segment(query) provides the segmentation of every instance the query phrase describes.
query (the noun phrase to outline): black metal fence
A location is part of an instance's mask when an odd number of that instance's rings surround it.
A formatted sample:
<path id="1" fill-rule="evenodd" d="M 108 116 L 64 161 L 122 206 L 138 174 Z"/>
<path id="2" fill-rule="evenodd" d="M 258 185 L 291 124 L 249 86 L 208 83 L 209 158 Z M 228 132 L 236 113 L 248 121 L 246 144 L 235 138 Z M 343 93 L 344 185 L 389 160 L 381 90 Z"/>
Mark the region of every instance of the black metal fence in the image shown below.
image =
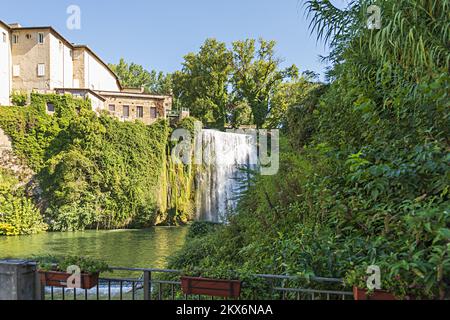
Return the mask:
<path id="1" fill-rule="evenodd" d="M 180 277 L 183 273 L 178 270 L 148 269 L 140 268 L 121 268 L 113 267 L 112 270 L 116 273 L 128 275 L 123 277 L 102 277 L 97 286 L 89 290 L 49 287 L 41 288 L 42 299 L 49 300 L 210 300 L 219 299 L 208 296 L 186 295 L 182 292 Z M 312 277 L 306 278 L 302 277 L 278 275 L 256 274 L 243 281 L 241 299 L 251 300 L 353 300 L 353 293 L 345 287 L 343 280 L 335 278 Z"/>

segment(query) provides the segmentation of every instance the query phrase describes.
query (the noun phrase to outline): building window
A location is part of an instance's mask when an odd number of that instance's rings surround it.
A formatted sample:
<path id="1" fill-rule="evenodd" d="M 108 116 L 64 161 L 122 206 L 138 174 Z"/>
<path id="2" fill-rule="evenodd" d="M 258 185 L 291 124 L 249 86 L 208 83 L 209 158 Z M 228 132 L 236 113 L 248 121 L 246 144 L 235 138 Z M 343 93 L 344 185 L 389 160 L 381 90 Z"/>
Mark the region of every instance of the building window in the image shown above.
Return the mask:
<path id="1" fill-rule="evenodd" d="M 141 106 L 137 106 L 137 109 L 136 114 L 137 118 L 143 118 L 144 114 L 143 107 Z"/>
<path id="2" fill-rule="evenodd" d="M 2 33 L 2 37 L 3 43 L 6 43 L 7 41 L 7 37 L 6 33 Z"/>
<path id="3" fill-rule="evenodd" d="M 20 65 L 14 65 L 13 68 L 13 76 L 16 77 L 20 77 L 21 70 Z"/>
<path id="4" fill-rule="evenodd" d="M 19 42 L 19 35 L 15 34 L 14 36 L 13 34 L 13 44 L 18 44 Z"/>
<path id="5" fill-rule="evenodd" d="M 109 105 L 109 111 L 111 112 L 115 112 L 116 111 L 115 106 L 116 105 L 113 104 Z"/>
<path id="6" fill-rule="evenodd" d="M 150 110 L 150 116 L 152 119 L 156 119 L 157 118 L 157 114 L 156 107 L 151 107 Z"/>
<path id="7" fill-rule="evenodd" d="M 38 64 L 37 71 L 38 78 L 39 77 L 44 77 L 45 75 L 45 64 Z"/>
<path id="8" fill-rule="evenodd" d="M 55 108 L 53 103 L 47 103 L 47 112 L 49 113 L 53 113 L 55 112 Z"/>
<path id="9" fill-rule="evenodd" d="M 43 44 L 44 42 L 44 33 L 38 33 L 38 44 Z"/>
<path id="10" fill-rule="evenodd" d="M 129 106 L 123 106 L 123 116 L 124 118 L 128 118 L 129 116 Z"/>

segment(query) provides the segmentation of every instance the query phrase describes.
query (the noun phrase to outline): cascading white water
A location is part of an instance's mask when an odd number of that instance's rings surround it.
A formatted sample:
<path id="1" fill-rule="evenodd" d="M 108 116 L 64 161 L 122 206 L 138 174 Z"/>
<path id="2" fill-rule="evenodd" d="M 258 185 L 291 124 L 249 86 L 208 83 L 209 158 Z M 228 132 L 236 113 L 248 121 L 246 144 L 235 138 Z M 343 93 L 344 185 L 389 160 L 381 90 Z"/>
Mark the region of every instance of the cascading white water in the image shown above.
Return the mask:
<path id="1" fill-rule="evenodd" d="M 212 130 L 202 130 L 203 164 L 202 168 L 197 175 L 197 216 L 199 220 L 215 222 L 226 222 L 228 214 L 236 208 L 238 198 L 249 177 L 249 172 L 241 168 L 252 169 L 256 168 L 257 158 L 257 149 L 253 136 L 244 134 L 232 133 L 228 133 Z"/>

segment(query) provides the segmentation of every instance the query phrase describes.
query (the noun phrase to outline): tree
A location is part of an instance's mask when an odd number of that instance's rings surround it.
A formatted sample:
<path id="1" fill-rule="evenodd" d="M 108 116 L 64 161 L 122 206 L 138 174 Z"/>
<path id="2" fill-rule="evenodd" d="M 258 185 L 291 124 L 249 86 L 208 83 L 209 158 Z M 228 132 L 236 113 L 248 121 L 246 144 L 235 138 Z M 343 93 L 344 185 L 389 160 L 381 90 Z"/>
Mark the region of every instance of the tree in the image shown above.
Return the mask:
<path id="1" fill-rule="evenodd" d="M 229 110 L 228 112 L 230 116 L 230 125 L 234 128 L 238 128 L 242 125 L 246 125 L 251 124 L 252 120 L 251 109 L 247 102 L 245 101 L 235 101 L 237 102 L 230 103 L 228 108 Z"/>
<path id="2" fill-rule="evenodd" d="M 304 76 L 289 82 L 284 82 L 278 85 L 274 92 L 271 102 L 271 108 L 263 127 L 270 128 L 278 128 L 286 122 L 286 118 L 289 108 L 297 106 L 303 101 L 304 101 L 306 96 L 310 93 L 311 89 L 317 88 L 321 84 L 309 81 L 309 79 Z"/>
<path id="3" fill-rule="evenodd" d="M 248 39 L 244 41 L 238 41 L 233 43 L 233 69 L 232 82 L 235 93 L 240 100 L 244 100 L 248 102 L 252 110 L 252 114 L 254 123 L 258 128 L 262 127 L 271 110 L 271 99 L 276 88 L 287 78 L 294 78 L 298 76 L 298 70 L 295 65 L 283 70 L 279 70 L 281 60 L 275 56 L 274 48 L 277 42 L 273 41 L 266 41 L 262 39 L 258 40 L 259 48 L 256 47 L 256 41 L 253 39 Z"/>
<path id="4" fill-rule="evenodd" d="M 175 73 L 173 77 L 173 83 L 174 95 L 182 106 L 190 108 L 191 115 L 201 120 L 206 123 L 210 123 L 217 127 L 224 127 L 227 119 L 226 109 L 228 102 L 228 92 L 229 80 L 232 68 L 232 56 L 225 44 L 214 39 L 207 39 L 200 49 L 198 53 L 191 53 L 185 56 L 182 70 Z"/>
<path id="5" fill-rule="evenodd" d="M 113 72 L 118 76 L 121 83 L 124 87 L 135 88 L 143 88 L 146 93 L 166 95 L 171 95 L 171 75 L 153 70 L 148 72 L 143 66 L 133 63 L 129 64 L 122 58 L 118 65 L 111 64 L 109 65 Z"/>

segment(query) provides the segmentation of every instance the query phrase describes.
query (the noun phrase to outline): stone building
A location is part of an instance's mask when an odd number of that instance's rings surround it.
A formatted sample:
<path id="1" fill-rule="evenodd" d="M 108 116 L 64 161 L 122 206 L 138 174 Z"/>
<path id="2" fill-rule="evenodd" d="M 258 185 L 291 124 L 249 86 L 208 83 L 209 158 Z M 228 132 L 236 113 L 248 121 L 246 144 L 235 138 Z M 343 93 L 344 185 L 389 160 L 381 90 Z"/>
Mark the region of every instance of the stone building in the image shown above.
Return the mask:
<path id="1" fill-rule="evenodd" d="M 11 92 L 27 92 L 69 94 L 91 100 L 93 109 L 95 112 L 107 111 L 124 121 L 140 120 L 147 124 L 151 124 L 159 118 L 166 118 L 173 114 L 172 109 L 172 97 L 147 94 L 140 89 L 131 89 L 123 88 L 117 76 L 99 56 L 86 45 L 76 45 L 70 42 L 50 26 L 40 27 L 23 27 L 18 24 L 6 24 L 0 20 L 0 105 L 9 105 Z"/>

